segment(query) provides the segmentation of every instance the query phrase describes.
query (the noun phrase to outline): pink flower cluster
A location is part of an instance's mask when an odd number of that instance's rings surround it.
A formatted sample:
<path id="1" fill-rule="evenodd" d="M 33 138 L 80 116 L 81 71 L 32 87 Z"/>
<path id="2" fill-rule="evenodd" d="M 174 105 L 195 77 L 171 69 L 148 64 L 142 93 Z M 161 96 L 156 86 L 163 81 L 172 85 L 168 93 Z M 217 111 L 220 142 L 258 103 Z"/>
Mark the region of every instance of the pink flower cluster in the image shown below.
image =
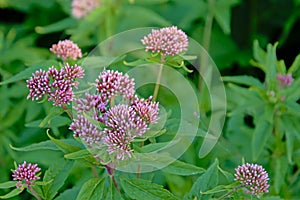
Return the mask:
<path id="1" fill-rule="evenodd" d="M 91 12 L 94 9 L 100 5 L 99 0 L 73 0 L 72 3 L 72 14 L 74 17 L 79 19 L 82 18 L 86 17 L 90 11 Z"/>
<path id="2" fill-rule="evenodd" d="M 132 98 L 133 97 L 135 92 L 134 87 L 134 83 L 133 79 L 129 79 L 129 77 L 126 73 L 125 75 L 117 71 L 107 70 L 101 73 L 96 81 L 97 85 L 97 89 L 100 94 L 105 98 L 108 99 L 112 98 L 116 96 L 124 96 L 127 100 Z"/>
<path id="3" fill-rule="evenodd" d="M 59 72 L 56 68 L 52 67 L 47 71 L 39 70 L 32 74 L 31 78 L 25 82 L 27 82 L 27 87 L 30 89 L 27 99 L 31 98 L 33 100 L 38 100 L 47 95 L 49 101 L 54 101 L 53 105 L 57 106 L 61 106 L 65 104 L 69 104 L 69 103 L 73 98 L 73 87 L 77 88 L 79 82 L 75 79 L 83 78 L 84 74 L 84 70 L 79 66 L 75 65 L 70 67 L 67 63 Z"/>
<path id="4" fill-rule="evenodd" d="M 245 192 L 250 194 L 259 196 L 263 193 L 268 193 L 269 184 L 268 183 L 269 177 L 268 179 L 268 174 L 261 165 L 253 164 L 246 163 L 245 165 L 239 166 L 235 169 L 236 172 L 234 176 L 235 176 L 235 180 L 240 182 L 241 185 L 246 188 Z"/>
<path id="5" fill-rule="evenodd" d="M 175 26 L 171 26 L 173 27 L 168 27 L 157 30 L 153 29 L 151 33 L 146 36 L 141 40 L 142 44 L 146 45 L 146 51 L 152 51 L 152 53 L 160 53 L 163 55 L 173 55 L 181 53 L 182 51 L 186 51 L 188 46 L 188 39 L 186 34 Z"/>
<path id="6" fill-rule="evenodd" d="M 157 102 L 152 102 L 151 98 L 145 99 L 140 99 L 134 95 L 135 92 L 133 79 L 129 79 L 128 75 L 116 71 L 106 70 L 100 74 L 98 79 L 96 80 L 97 86 L 97 94 L 92 95 L 86 94 L 84 98 L 79 98 L 74 101 L 77 105 L 73 108 L 77 111 L 77 119 L 73 119 L 70 129 L 74 131 L 74 136 L 79 137 L 86 142 L 89 147 L 102 149 L 103 147 L 107 148 L 107 152 L 110 154 L 115 155 L 116 159 L 124 160 L 131 157 L 133 151 L 130 146 L 131 142 L 137 137 L 141 136 L 148 130 L 150 124 L 155 124 L 159 118 L 158 115 L 159 108 Z M 90 116 L 89 120 L 86 116 Z M 116 101 L 118 98 L 119 102 Z"/>
<path id="7" fill-rule="evenodd" d="M 19 164 L 17 169 L 14 170 L 12 175 L 13 179 L 14 180 L 18 180 L 17 187 L 21 187 L 24 181 L 27 186 L 33 185 L 35 180 L 39 180 L 41 178 L 35 173 L 37 173 L 41 170 L 38 166 L 37 164 L 33 164 L 29 163 L 28 166 L 25 160 L 23 164 Z"/>
<path id="8" fill-rule="evenodd" d="M 290 86 L 292 83 L 294 79 L 293 80 L 292 74 L 283 75 L 281 74 L 277 74 L 276 77 L 278 81 L 280 81 L 281 86 Z"/>
<path id="9" fill-rule="evenodd" d="M 78 47 L 79 46 L 72 41 L 67 39 L 66 40 L 60 41 L 56 44 L 53 44 L 51 48 L 50 47 L 50 51 L 57 55 L 57 57 L 62 58 L 62 60 L 73 59 L 73 60 L 77 60 L 77 59 L 82 57 L 82 54 L 81 49 Z"/>

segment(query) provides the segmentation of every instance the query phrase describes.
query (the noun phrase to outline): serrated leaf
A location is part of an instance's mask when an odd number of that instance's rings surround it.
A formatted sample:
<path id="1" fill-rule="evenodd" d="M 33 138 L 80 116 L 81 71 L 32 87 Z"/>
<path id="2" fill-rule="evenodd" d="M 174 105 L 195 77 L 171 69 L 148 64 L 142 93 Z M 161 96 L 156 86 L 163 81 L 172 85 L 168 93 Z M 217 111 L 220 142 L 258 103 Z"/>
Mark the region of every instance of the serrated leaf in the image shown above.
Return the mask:
<path id="1" fill-rule="evenodd" d="M 76 199 L 77 200 L 94 200 L 103 199 L 104 187 L 104 178 L 93 178 L 84 183 Z"/>
<path id="2" fill-rule="evenodd" d="M 251 76 L 244 75 L 242 76 L 226 76 L 222 77 L 222 80 L 226 82 L 232 82 L 237 84 L 241 84 L 243 85 L 259 87 L 263 89 L 265 88 L 263 84 L 257 79 Z"/>
<path id="3" fill-rule="evenodd" d="M 40 34 L 46 34 L 56 32 L 62 31 L 72 27 L 76 27 L 77 25 L 77 20 L 73 18 L 64 18 L 64 19 L 49 25 L 41 27 L 42 26 L 37 26 L 35 29 L 36 32 Z"/>
<path id="4" fill-rule="evenodd" d="M 18 81 L 25 79 L 29 79 L 32 74 L 33 73 L 38 70 L 41 69 L 46 70 L 50 68 L 52 66 L 57 66 L 58 64 L 58 62 L 54 60 L 47 60 L 33 65 L 21 72 L 15 75 L 7 80 L 0 82 L 0 85 L 2 85 Z"/>
<path id="5" fill-rule="evenodd" d="M 0 196 L 0 199 L 6 199 L 11 198 L 20 194 L 23 190 L 24 189 L 21 190 L 17 188 L 11 191 L 5 195 Z"/>
<path id="6" fill-rule="evenodd" d="M 73 144 L 66 143 L 64 140 L 59 140 L 54 138 L 47 132 L 48 137 L 49 137 L 54 144 L 65 153 L 69 153 L 78 151 L 82 149 L 81 147 L 73 145 Z"/>
<path id="7" fill-rule="evenodd" d="M 27 151 L 44 150 L 56 150 L 54 151 L 61 150 L 50 140 L 46 140 L 48 141 L 44 141 L 39 143 L 35 143 L 28 146 L 22 147 L 13 147 L 11 144 L 10 147 L 11 148 L 16 151 L 21 151 L 25 152 Z"/>
<path id="8" fill-rule="evenodd" d="M 206 170 L 204 174 L 203 174 L 197 179 L 189 193 L 185 195 L 184 199 L 193 199 L 195 198 L 203 200 L 207 199 L 211 199 L 211 195 L 200 194 L 202 193 L 200 192 L 205 192 L 217 186 L 218 182 L 218 160 L 214 160 L 216 161 Z"/>
<path id="9" fill-rule="evenodd" d="M 16 187 L 16 183 L 18 182 L 14 181 L 8 181 L 6 182 L 0 183 L 0 188 L 3 189 L 14 187 Z"/>
<path id="10" fill-rule="evenodd" d="M 174 195 L 167 190 L 162 188 L 164 187 L 160 185 L 158 185 L 147 180 L 139 179 L 128 179 L 124 177 L 120 177 L 120 181 L 123 189 L 128 196 L 133 199 L 149 199 L 154 200 L 169 199 L 167 200 L 177 199 Z"/>
<path id="11" fill-rule="evenodd" d="M 68 176 L 71 169 L 73 165 L 74 161 L 61 159 L 63 160 L 56 161 L 52 166 L 51 165 L 45 173 L 43 180 L 45 182 L 51 181 L 49 184 L 42 186 L 45 199 L 50 200 L 56 195 L 58 191 L 63 185 Z"/>

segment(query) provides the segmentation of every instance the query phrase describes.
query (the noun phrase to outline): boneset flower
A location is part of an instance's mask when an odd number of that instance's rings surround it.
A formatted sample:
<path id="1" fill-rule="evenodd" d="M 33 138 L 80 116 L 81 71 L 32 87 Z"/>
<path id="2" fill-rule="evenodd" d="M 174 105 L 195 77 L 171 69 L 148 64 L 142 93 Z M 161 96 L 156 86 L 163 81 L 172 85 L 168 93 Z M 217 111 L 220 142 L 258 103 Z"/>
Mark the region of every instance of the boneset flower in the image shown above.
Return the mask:
<path id="1" fill-rule="evenodd" d="M 186 51 L 188 46 L 188 39 L 186 34 L 175 26 L 171 26 L 173 27 L 168 27 L 157 30 L 153 29 L 151 33 L 146 36 L 141 40 L 142 44 L 146 45 L 146 51 L 150 51 L 153 53 L 160 53 L 163 55 L 173 55 L 181 53 L 182 51 Z"/>
<path id="2" fill-rule="evenodd" d="M 78 47 L 79 46 L 72 41 L 67 39 L 66 40 L 60 41 L 59 40 L 58 44 L 53 44 L 51 48 L 50 47 L 50 51 L 57 55 L 58 57 L 63 59 L 64 60 L 71 59 L 75 60 L 82 57 L 82 54 L 81 49 Z"/>
<path id="3" fill-rule="evenodd" d="M 14 170 L 12 175 L 13 179 L 14 180 L 18 180 L 17 187 L 21 187 L 21 186 L 24 181 L 27 186 L 33 185 L 35 180 L 39 180 L 41 178 L 35 173 L 37 173 L 41 170 L 38 166 L 37 164 L 33 164 L 29 163 L 28 166 L 25 160 L 23 164 L 19 164 L 17 169 Z"/>
<path id="4" fill-rule="evenodd" d="M 269 186 L 268 182 L 269 178 L 267 173 L 262 166 L 256 164 L 252 164 L 246 163 L 245 165 L 239 166 L 235 169 L 236 173 L 234 174 L 235 178 L 235 180 L 240 182 L 240 184 L 246 188 L 245 192 L 250 194 L 259 196 L 260 194 L 269 192 L 268 190 Z"/>
<path id="5" fill-rule="evenodd" d="M 101 4 L 99 2 L 98 0 L 73 0 L 72 3 L 72 14 L 74 17 L 79 19 L 82 18 L 86 17 L 88 14 L 90 12 Z"/>
<path id="6" fill-rule="evenodd" d="M 77 119 L 73 119 L 70 129 L 74 131 L 74 136 L 83 138 L 81 139 L 88 143 L 89 147 L 101 149 L 106 149 L 107 153 L 113 155 L 117 159 L 125 160 L 131 157 L 133 151 L 130 145 L 135 138 L 143 135 L 149 129 L 149 125 L 157 122 L 158 118 L 158 103 L 151 101 L 151 97 L 147 99 L 140 99 L 136 96 L 134 96 L 134 80 L 129 78 L 128 74 L 123 74 L 117 71 L 106 70 L 101 73 L 96 81 L 97 94 L 87 94 L 82 98 L 75 99 L 74 110 L 77 111 Z M 121 101 L 116 104 L 111 100 L 116 97 L 120 97 L 127 101 Z M 86 118 L 87 114 L 90 118 Z M 102 123 L 98 125 L 94 123 Z M 91 119 L 95 121 L 90 122 Z"/>
<path id="7" fill-rule="evenodd" d="M 106 70 L 101 73 L 96 81 L 97 85 L 97 89 L 100 94 L 104 97 L 108 99 L 109 99 L 116 96 L 123 96 L 127 100 L 131 99 L 134 95 L 135 90 L 134 89 L 134 83 L 133 79 L 129 79 L 129 77 L 127 74 L 123 75 L 123 73 L 116 71 L 108 70 Z"/>
<path id="8" fill-rule="evenodd" d="M 31 98 L 33 100 L 38 100 L 44 97 L 44 96 L 48 96 L 48 100 L 54 102 L 53 105 L 57 106 L 61 106 L 65 104 L 69 104 L 69 102 L 73 100 L 73 96 L 74 96 L 72 87 L 77 87 L 79 83 L 76 79 L 83 78 L 84 74 L 84 70 L 79 66 L 75 65 L 70 67 L 67 63 L 62 69 L 58 71 L 57 69 L 53 67 L 49 68 L 47 72 L 42 70 L 38 70 L 37 72 L 33 73 L 31 78 L 27 82 L 27 86 L 30 90 L 29 95 L 28 93 L 27 99 Z"/>
<path id="9" fill-rule="evenodd" d="M 278 81 L 279 79 L 281 86 L 290 86 L 292 83 L 294 79 L 293 80 L 292 74 L 283 75 L 281 74 L 277 74 L 276 77 Z"/>

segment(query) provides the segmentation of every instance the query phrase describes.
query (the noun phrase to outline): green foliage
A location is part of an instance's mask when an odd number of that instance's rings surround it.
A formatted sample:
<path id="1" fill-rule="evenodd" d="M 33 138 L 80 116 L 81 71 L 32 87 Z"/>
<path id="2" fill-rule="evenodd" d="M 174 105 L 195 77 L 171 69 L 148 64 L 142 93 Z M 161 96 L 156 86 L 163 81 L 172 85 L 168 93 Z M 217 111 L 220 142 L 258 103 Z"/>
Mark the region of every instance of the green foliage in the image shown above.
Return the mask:
<path id="1" fill-rule="evenodd" d="M 299 46 L 298 30 L 300 0 L 289 1 L 201 0 L 122 0 L 118 1 L 102 0 L 100 6 L 81 19 L 77 19 L 72 16 L 72 0 L 23 1 L 15 0 L 0 0 L 1 15 L 0 24 L 0 143 L 0 199 L 35 199 L 35 193 L 42 199 L 52 200 L 81 199 L 216 199 L 258 199 L 258 197 L 246 194 L 238 183 L 234 181 L 234 169 L 243 162 L 257 163 L 264 166 L 269 175 L 270 192 L 260 198 L 269 200 L 286 199 L 299 199 L 300 179 L 298 175 L 300 171 L 300 111 L 300 56 L 294 49 Z M 130 72 L 135 67 L 153 63 L 161 63 L 161 55 L 140 50 L 123 55 L 117 54 L 124 49 L 111 39 L 105 48 L 93 50 L 102 54 L 87 57 L 88 53 L 100 43 L 114 35 L 131 29 L 145 27 L 164 27 L 176 25 L 204 47 L 223 74 L 222 81 L 226 84 L 227 106 L 227 117 L 221 137 L 211 153 L 200 159 L 197 153 L 210 130 L 209 126 L 212 113 L 219 110 L 211 110 L 211 95 L 198 85 L 199 73 L 192 65 L 202 61 L 190 46 L 186 55 L 166 56 L 166 69 L 173 68 L 187 80 L 187 85 L 180 85 L 172 74 L 165 74 L 165 81 L 179 90 L 185 103 L 178 102 L 176 94 L 165 87 L 160 87 L 158 99 L 164 110 L 160 116 L 160 121 L 142 136 L 135 139 L 131 147 L 135 151 L 132 160 L 137 159 L 141 166 L 137 165 L 136 172 L 131 174 L 111 167 L 113 155 L 107 154 L 107 149 L 92 149 L 78 138 L 74 138 L 69 128 L 73 118 L 72 104 L 62 107 L 55 107 L 45 98 L 38 102 L 26 100 L 29 91 L 25 83 L 36 70 L 46 70 L 53 66 L 61 68 L 66 62 L 56 58 L 49 50 L 51 45 L 66 38 L 73 40 L 82 50 L 84 58 L 70 63 L 81 65 L 89 76 L 96 71 L 95 78 L 104 67 Z M 32 186 L 32 190 L 28 187 L 16 188 L 17 181 L 12 181 L 11 172 L 14 161 L 21 163 L 25 160 L 32 163 L 38 163 L 42 170 L 41 179 Z M 191 97 L 186 95 L 188 84 L 197 92 L 201 111 L 191 104 Z M 160 152 L 169 147 L 175 152 L 188 141 L 190 145 L 179 158 L 173 158 L 171 154 Z M 277 74 L 286 75 L 291 74 L 293 79 L 292 85 L 282 85 L 276 77 Z M 138 89 L 141 97 L 153 95 L 153 83 Z M 75 97 L 87 92 L 94 83 L 81 84 L 75 93 Z M 186 112 L 201 120 L 190 121 L 180 118 L 184 114 L 180 108 L 193 107 Z M 148 70 L 135 79 L 141 82 L 157 72 Z M 137 170 L 142 166 L 147 166 L 155 171 L 149 173 L 141 173 Z M 178 135 L 185 139 L 179 139 L 169 146 L 169 141 Z M 139 35 L 132 35 L 128 40 L 140 41 Z M 198 128 L 195 138 L 191 138 L 193 134 L 191 130 Z M 97 122 L 90 120 L 102 129 L 106 127 Z M 125 167 L 127 161 L 115 162 Z M 179 124 L 183 127 L 178 134 Z"/>

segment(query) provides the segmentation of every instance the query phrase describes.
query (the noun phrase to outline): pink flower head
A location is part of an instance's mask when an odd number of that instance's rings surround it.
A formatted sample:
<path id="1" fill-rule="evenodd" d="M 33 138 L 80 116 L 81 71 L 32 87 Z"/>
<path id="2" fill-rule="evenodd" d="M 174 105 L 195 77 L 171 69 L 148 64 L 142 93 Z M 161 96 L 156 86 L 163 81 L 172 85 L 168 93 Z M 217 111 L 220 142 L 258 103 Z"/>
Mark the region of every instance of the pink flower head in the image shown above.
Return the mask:
<path id="1" fill-rule="evenodd" d="M 269 186 L 268 182 L 269 178 L 268 179 L 268 174 L 261 165 L 253 164 L 246 163 L 245 165 L 239 166 L 235 169 L 236 173 L 234 174 L 235 178 L 235 180 L 240 182 L 240 184 L 246 188 L 245 192 L 250 194 L 259 196 L 260 194 L 269 192 L 268 190 Z"/>
<path id="2" fill-rule="evenodd" d="M 101 140 L 103 136 L 103 131 L 98 127 L 94 124 L 89 121 L 88 119 L 81 115 L 79 115 L 77 119 L 74 119 L 72 123 L 69 128 L 69 129 L 74 131 L 74 137 L 81 137 L 82 140 L 86 142 L 89 146 L 94 145 L 98 145 L 98 144 Z"/>
<path id="3" fill-rule="evenodd" d="M 123 104 L 119 104 L 117 105 L 112 107 L 107 113 L 107 123 L 106 125 L 112 129 L 119 131 L 120 130 L 124 131 L 126 134 L 132 137 L 140 136 L 142 135 L 149 129 L 146 123 L 142 118 L 138 116 L 133 108 L 127 105 Z"/>
<path id="4" fill-rule="evenodd" d="M 74 17 L 79 19 L 82 18 L 86 17 L 90 11 L 91 12 L 94 9 L 100 5 L 99 0 L 73 0 L 72 3 L 72 14 Z"/>
<path id="5" fill-rule="evenodd" d="M 153 29 L 151 33 L 146 36 L 141 40 L 142 44 L 146 45 L 146 51 L 152 51 L 152 53 L 160 53 L 163 55 L 173 55 L 181 53 L 182 51 L 186 51 L 188 46 L 188 39 L 186 34 L 175 26 L 171 26 L 173 27 L 168 27 L 157 30 Z"/>
<path id="6" fill-rule="evenodd" d="M 19 164 L 17 169 L 14 170 L 12 175 L 13 179 L 14 180 L 18 180 L 17 187 L 21 187 L 22 185 L 23 180 L 27 186 L 33 185 L 35 180 L 39 180 L 41 178 L 35 173 L 37 173 L 41 170 L 38 166 L 37 164 L 33 164 L 29 163 L 28 166 L 25 160 L 23 164 Z"/>
<path id="7" fill-rule="evenodd" d="M 30 91 L 27 97 L 27 99 L 31 98 L 33 100 L 38 100 L 42 98 L 42 97 L 50 92 L 49 82 L 49 78 L 46 72 L 42 70 L 39 70 L 32 74 L 32 76 L 29 80 L 25 81 L 27 82 L 27 87 L 28 87 Z"/>
<path id="8" fill-rule="evenodd" d="M 103 138 L 103 143 L 108 147 L 107 152 L 110 154 L 116 154 L 116 159 L 119 159 L 124 160 L 130 158 L 131 158 L 133 150 L 131 149 L 130 144 L 133 140 L 133 138 L 127 135 L 124 131 L 120 130 L 112 130 L 106 129 L 106 131 L 107 135 Z"/>
<path id="9" fill-rule="evenodd" d="M 158 116 L 159 108 L 159 103 L 157 102 L 153 102 L 151 101 L 152 97 L 150 97 L 146 99 L 138 99 L 136 96 L 135 98 L 132 102 L 131 105 L 138 114 L 143 120 L 149 124 L 155 124 L 159 118 Z"/>
<path id="10" fill-rule="evenodd" d="M 292 83 L 294 79 L 293 80 L 292 74 L 283 75 L 281 74 L 277 74 L 276 77 L 278 81 L 279 79 L 281 86 L 290 86 Z"/>
<path id="11" fill-rule="evenodd" d="M 109 99 L 116 96 L 123 96 L 125 100 L 129 100 L 133 97 L 135 92 L 134 87 L 134 83 L 133 79 L 129 79 L 129 77 L 127 74 L 123 75 L 123 73 L 116 71 L 108 70 L 106 70 L 101 73 L 96 81 L 97 85 L 97 89 L 99 93 L 106 98 Z"/>
<path id="12" fill-rule="evenodd" d="M 34 73 L 31 78 L 27 82 L 27 86 L 30 90 L 30 91 L 27 97 L 28 99 L 37 100 L 47 95 L 49 101 L 54 101 L 53 105 L 57 106 L 61 106 L 65 104 L 69 104 L 69 102 L 73 100 L 73 96 L 74 96 L 72 87 L 77 87 L 79 83 L 76 79 L 79 78 L 83 78 L 84 74 L 84 70 L 79 66 L 75 65 L 76 66 L 69 66 L 67 63 L 61 70 L 57 70 L 57 69 L 53 67 L 49 68 L 47 72 L 40 70 Z"/>
<path id="13" fill-rule="evenodd" d="M 60 41 L 59 40 L 58 44 L 53 44 L 50 50 L 52 52 L 64 60 L 71 59 L 75 60 L 82 57 L 82 53 L 80 48 L 78 47 L 79 46 L 72 41 L 67 39 L 66 40 Z"/>

